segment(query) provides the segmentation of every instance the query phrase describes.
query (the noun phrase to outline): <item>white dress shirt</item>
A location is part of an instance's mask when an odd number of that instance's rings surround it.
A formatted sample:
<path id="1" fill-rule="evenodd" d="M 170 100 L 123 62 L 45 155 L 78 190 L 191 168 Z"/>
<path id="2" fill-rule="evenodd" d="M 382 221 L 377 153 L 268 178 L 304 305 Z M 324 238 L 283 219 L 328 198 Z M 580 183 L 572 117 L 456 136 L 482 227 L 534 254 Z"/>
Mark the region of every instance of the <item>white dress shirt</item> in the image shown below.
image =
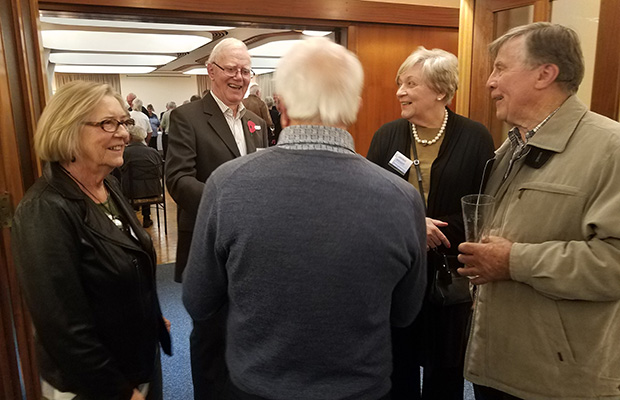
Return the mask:
<path id="1" fill-rule="evenodd" d="M 213 97 L 220 108 L 232 132 L 241 156 L 246 155 L 247 153 L 247 148 L 241 119 L 246 111 L 245 107 L 242 102 L 238 106 L 237 115 L 233 117 L 233 110 L 225 104 L 211 91 L 210 93 Z"/>

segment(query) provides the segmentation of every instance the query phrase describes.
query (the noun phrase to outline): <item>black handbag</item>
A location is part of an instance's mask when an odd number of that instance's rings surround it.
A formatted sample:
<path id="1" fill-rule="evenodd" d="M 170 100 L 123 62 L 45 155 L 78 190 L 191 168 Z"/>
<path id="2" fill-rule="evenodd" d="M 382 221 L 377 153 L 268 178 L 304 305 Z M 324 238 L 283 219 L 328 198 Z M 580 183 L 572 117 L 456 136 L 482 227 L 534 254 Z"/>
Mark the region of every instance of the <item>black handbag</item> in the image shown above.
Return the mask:
<path id="1" fill-rule="evenodd" d="M 432 265 L 434 269 L 433 279 L 428 293 L 430 302 L 440 306 L 447 306 L 471 302 L 472 300 L 470 289 L 470 283 L 468 278 L 460 275 L 456 270 L 460 265 L 456 259 L 456 256 L 449 256 L 438 251 L 434 250 L 433 252 L 429 252 L 429 261 Z"/>
<path id="2" fill-rule="evenodd" d="M 458 274 L 457 269 L 462 265 L 457 261 L 456 256 L 449 256 L 433 248 L 433 252 L 428 252 L 429 263 L 433 265 L 433 272 L 432 281 L 428 293 L 429 301 L 434 304 L 441 306 L 446 306 L 472 302 L 469 279 Z M 416 171 L 420 194 L 424 202 L 425 210 L 426 206 L 421 170 L 416 147 L 415 140 L 412 132 L 412 147 L 414 158 L 413 163 Z"/>

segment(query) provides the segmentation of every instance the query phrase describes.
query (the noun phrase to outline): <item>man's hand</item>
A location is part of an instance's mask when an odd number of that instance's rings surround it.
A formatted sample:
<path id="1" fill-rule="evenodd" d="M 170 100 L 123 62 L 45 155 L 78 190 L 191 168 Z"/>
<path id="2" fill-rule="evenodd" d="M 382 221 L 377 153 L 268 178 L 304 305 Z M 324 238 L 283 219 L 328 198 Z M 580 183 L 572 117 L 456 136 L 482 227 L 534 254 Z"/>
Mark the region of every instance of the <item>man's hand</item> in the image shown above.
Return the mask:
<path id="1" fill-rule="evenodd" d="M 134 389 L 132 395 L 131 399 L 129 400 L 145 400 L 145 397 L 136 389 Z"/>
<path id="2" fill-rule="evenodd" d="M 494 236 L 490 236 L 481 243 L 464 242 L 459 245 L 458 249 L 461 253 L 458 257 L 459 262 L 465 264 L 465 268 L 460 268 L 456 271 L 461 275 L 471 277 L 471 283 L 478 285 L 490 282 L 511 279 L 509 268 L 509 258 L 511 249 L 513 242 L 501 237 Z"/>
<path id="3" fill-rule="evenodd" d="M 439 227 L 445 227 L 449 223 L 434 219 L 426 217 L 427 241 L 427 250 L 438 247 L 442 244 L 447 248 L 450 248 L 450 243 L 446 236 L 442 233 Z"/>

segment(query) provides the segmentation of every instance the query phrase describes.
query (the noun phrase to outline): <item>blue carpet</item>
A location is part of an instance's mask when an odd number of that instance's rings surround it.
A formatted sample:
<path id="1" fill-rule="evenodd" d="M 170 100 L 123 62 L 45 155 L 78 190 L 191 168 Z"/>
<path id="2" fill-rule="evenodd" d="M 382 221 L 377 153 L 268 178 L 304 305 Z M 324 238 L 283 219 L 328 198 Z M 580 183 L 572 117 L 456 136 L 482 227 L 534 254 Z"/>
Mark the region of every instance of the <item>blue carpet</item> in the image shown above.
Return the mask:
<path id="1" fill-rule="evenodd" d="M 182 303 L 181 296 L 182 288 L 181 284 L 174 281 L 174 263 L 169 264 L 162 264 L 157 266 L 157 279 L 158 291 L 163 315 L 171 321 L 171 334 L 173 350 L 173 357 L 162 355 L 163 395 L 165 400 L 193 400 L 193 391 L 191 373 L 189 346 L 189 338 L 192 327 L 191 319 L 187 313 Z"/>

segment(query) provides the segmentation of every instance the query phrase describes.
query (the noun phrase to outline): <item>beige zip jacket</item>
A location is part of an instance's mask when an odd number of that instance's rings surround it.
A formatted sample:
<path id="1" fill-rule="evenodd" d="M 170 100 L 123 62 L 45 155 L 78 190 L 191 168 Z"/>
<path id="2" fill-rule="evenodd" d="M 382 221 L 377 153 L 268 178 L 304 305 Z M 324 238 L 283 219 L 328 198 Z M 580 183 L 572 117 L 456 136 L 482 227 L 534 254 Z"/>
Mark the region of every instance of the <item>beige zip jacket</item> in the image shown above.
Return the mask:
<path id="1" fill-rule="evenodd" d="M 492 232 L 515 242 L 510 252 L 510 271 L 512 280 L 481 285 L 478 292 L 466 358 L 465 375 L 468 380 L 481 385 L 490 386 L 524 399 L 620 399 L 620 124 L 589 111 L 575 96 L 568 98 L 558 111 L 530 140 L 532 153 L 516 162 L 504 181 L 510 155 L 508 140 L 499 148 L 486 192 L 496 196 L 497 203 Z M 550 158 L 541 166 L 541 158 L 535 148 L 549 150 Z"/>

